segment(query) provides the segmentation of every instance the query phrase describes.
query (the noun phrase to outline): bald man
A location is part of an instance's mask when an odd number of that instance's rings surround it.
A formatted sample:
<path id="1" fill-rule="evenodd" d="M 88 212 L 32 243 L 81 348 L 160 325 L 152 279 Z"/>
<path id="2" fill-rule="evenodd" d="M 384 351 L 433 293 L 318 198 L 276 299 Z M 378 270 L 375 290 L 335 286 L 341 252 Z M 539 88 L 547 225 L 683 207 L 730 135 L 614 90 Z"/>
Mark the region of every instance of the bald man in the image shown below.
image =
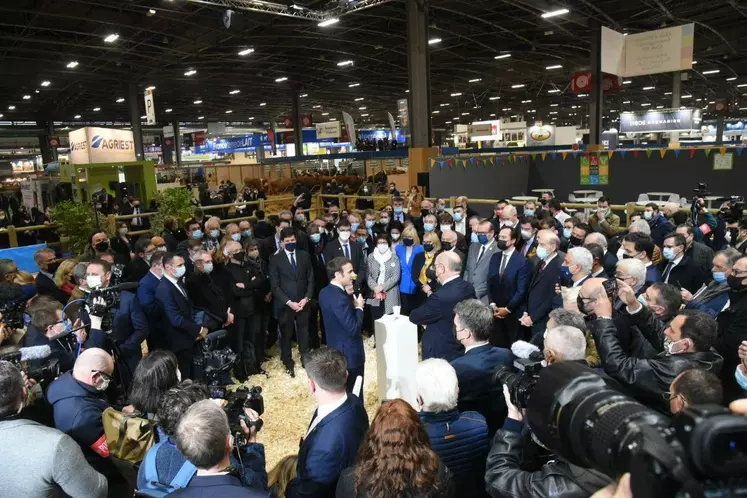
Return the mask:
<path id="1" fill-rule="evenodd" d="M 114 368 L 113 358 L 103 349 L 91 348 L 82 352 L 77 358 L 73 370 L 61 376 L 50 385 L 47 394 L 47 400 L 53 406 L 55 427 L 59 430 L 71 436 L 80 446 L 86 458 L 92 467 L 108 478 L 110 490 L 119 482 L 120 476 L 109 457 L 109 452 L 102 422 L 102 413 L 110 406 L 104 393 L 111 381 Z"/>
<path id="2" fill-rule="evenodd" d="M 436 277 L 441 287 L 428 297 L 425 303 L 411 312 L 409 318 L 413 324 L 426 326 L 422 341 L 423 360 L 431 358 L 440 358 L 451 361 L 463 355 L 465 348 L 454 338 L 453 325 L 454 308 L 459 302 L 476 297 L 474 286 L 461 278 L 462 261 L 458 254 L 451 252 L 442 252 L 436 258 L 433 266 L 436 273 Z"/>

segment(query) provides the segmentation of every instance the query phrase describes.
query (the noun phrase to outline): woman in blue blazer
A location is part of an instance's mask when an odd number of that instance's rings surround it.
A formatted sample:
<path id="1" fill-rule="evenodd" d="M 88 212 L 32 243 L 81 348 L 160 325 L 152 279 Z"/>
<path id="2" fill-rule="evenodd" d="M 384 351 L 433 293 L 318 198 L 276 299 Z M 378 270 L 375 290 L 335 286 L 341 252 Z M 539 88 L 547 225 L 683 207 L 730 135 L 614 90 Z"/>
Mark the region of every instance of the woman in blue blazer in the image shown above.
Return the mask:
<path id="1" fill-rule="evenodd" d="M 400 262 L 401 276 L 400 281 L 401 313 L 409 316 L 409 312 L 417 307 L 417 294 L 418 290 L 416 282 L 412 279 L 412 271 L 416 255 L 424 253 L 424 251 L 416 230 L 413 226 L 407 226 L 402 232 L 402 244 L 396 247 L 396 254 Z"/>

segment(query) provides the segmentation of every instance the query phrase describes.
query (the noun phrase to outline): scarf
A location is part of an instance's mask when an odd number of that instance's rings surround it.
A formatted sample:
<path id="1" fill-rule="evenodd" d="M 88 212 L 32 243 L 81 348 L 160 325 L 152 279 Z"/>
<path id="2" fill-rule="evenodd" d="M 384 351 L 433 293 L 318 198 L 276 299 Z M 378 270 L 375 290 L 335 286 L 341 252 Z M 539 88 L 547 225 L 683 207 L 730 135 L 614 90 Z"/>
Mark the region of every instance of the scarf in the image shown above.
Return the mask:
<path id="1" fill-rule="evenodd" d="M 374 259 L 378 262 L 380 267 L 377 282 L 378 285 L 383 285 L 385 281 L 385 263 L 389 261 L 392 257 L 392 252 L 390 248 L 383 254 L 378 251 L 378 248 L 376 248 L 373 253 Z"/>
<path id="2" fill-rule="evenodd" d="M 702 303 L 706 302 L 722 294 L 729 291 L 729 286 L 727 282 L 719 283 L 712 281 L 694 296 L 693 301 L 697 302 Z"/>

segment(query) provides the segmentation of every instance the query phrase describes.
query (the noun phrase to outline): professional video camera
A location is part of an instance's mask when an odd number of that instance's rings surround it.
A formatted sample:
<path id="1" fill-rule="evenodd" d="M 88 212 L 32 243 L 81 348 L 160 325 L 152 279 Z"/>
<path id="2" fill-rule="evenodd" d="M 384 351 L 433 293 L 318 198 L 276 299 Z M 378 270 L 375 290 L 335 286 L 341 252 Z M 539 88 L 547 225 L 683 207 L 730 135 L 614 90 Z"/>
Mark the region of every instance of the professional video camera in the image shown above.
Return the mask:
<path id="1" fill-rule="evenodd" d="M 124 283 L 106 288 L 99 288 L 91 290 L 86 297 L 86 304 L 89 310 L 90 316 L 98 316 L 102 317 L 102 321 L 101 330 L 106 331 L 112 330 L 115 311 L 120 307 L 121 291 L 137 289 L 138 283 Z"/>
<path id="2" fill-rule="evenodd" d="M 47 358 L 51 352 L 48 346 L 39 346 L 37 347 L 21 348 L 20 350 L 0 355 L 0 361 L 7 361 L 12 363 L 25 373 L 28 378 L 36 380 L 42 386 L 46 385 L 56 379 L 60 374 L 60 364 L 58 358 Z M 40 365 L 31 365 L 31 360 L 44 360 Z"/>
<path id="3" fill-rule="evenodd" d="M 5 282 L 0 284 L 0 312 L 2 315 L 2 321 L 8 327 L 14 329 L 22 329 L 25 325 L 24 315 L 26 302 L 22 300 L 23 294 L 21 285 Z"/>
<path id="4" fill-rule="evenodd" d="M 745 496 L 745 483 L 742 479 L 747 469 L 747 418 L 731 414 L 726 408 L 716 405 L 707 405 L 687 408 L 671 419 L 626 396 L 616 389 L 613 381 L 576 362 L 560 362 L 541 370 L 527 407 L 527 419 L 536 438 L 544 445 L 571 463 L 588 468 L 595 468 L 615 478 L 627 471 L 632 473 L 631 486 L 635 498 L 682 496 Z"/>
<path id="5" fill-rule="evenodd" d="M 258 433 L 263 426 L 262 418 L 252 422 L 244 412 L 244 408 L 249 408 L 255 411 L 260 417 L 264 412 L 264 404 L 261 387 L 257 386 L 249 388 L 240 388 L 233 392 L 228 393 L 224 398 L 229 402 L 225 408 L 229 421 L 232 434 L 242 434 L 240 423 L 243 420 L 247 427 L 254 427 Z"/>
<path id="6" fill-rule="evenodd" d="M 233 380 L 231 376 L 231 370 L 238 357 L 230 348 L 222 344 L 228 332 L 224 329 L 207 334 L 201 343 L 201 354 L 193 358 L 193 365 L 195 372 L 195 380 L 202 382 L 208 387 L 212 398 L 226 398 L 226 386 L 233 384 Z"/>
<path id="7" fill-rule="evenodd" d="M 745 204 L 745 200 L 743 196 L 738 196 L 734 195 L 730 197 L 717 200 L 722 203 L 726 202 L 727 204 L 719 209 L 718 216 L 727 224 L 736 224 L 743 216 L 743 212 Z"/>
<path id="8" fill-rule="evenodd" d="M 511 403 L 518 408 L 526 408 L 531 394 L 535 387 L 538 379 L 538 375 L 543 366 L 544 355 L 540 352 L 536 351 L 529 355 L 528 359 L 518 358 L 514 360 L 514 367 L 520 371 L 520 374 L 513 373 L 510 368 L 503 366 L 496 369 L 493 376 L 493 384 L 505 384 L 509 390 Z"/>

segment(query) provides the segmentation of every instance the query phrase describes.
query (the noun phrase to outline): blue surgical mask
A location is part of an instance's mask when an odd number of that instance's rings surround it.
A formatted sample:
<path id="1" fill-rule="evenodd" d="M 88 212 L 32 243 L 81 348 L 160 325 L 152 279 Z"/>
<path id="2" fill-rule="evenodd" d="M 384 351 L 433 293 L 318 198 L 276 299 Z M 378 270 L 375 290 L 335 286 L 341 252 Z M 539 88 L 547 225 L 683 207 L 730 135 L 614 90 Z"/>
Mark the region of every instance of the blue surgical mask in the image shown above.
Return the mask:
<path id="1" fill-rule="evenodd" d="M 205 263 L 203 267 L 204 272 L 208 274 L 209 274 L 213 271 L 214 267 L 213 263 L 212 262 L 210 263 Z"/>
<path id="2" fill-rule="evenodd" d="M 675 255 L 674 248 L 669 247 L 665 247 L 664 249 L 663 247 L 662 253 L 663 257 L 668 260 L 671 261 L 675 258 Z"/>
<path id="3" fill-rule="evenodd" d="M 365 244 L 366 242 L 366 237 L 364 236 L 360 236 L 358 237 L 357 238 L 358 242 Z"/>
<path id="4" fill-rule="evenodd" d="M 231 235 L 232 240 L 236 241 L 240 241 L 241 237 L 241 234 L 237 233 L 235 233 Z"/>
<path id="5" fill-rule="evenodd" d="M 371 229 L 373 227 L 375 222 L 372 220 L 366 220 L 365 224 L 367 229 Z"/>
<path id="6" fill-rule="evenodd" d="M 313 243 L 317 243 L 320 242 L 321 238 L 321 234 L 317 233 L 310 235 L 310 238 Z"/>
<path id="7" fill-rule="evenodd" d="M 472 234 L 471 232 L 471 241 L 472 243 L 476 243 L 478 242 L 478 238 L 477 234 L 473 232 Z"/>
<path id="8" fill-rule="evenodd" d="M 488 243 L 488 236 L 485 234 L 478 234 L 478 242 L 483 245 L 489 244 Z"/>
<path id="9" fill-rule="evenodd" d="M 525 210 L 523 212 L 525 216 L 533 216 L 535 212 L 535 210 L 531 209 L 523 209 Z"/>
<path id="10" fill-rule="evenodd" d="M 398 213 L 402 213 L 403 209 L 401 206 L 395 206 L 393 209 L 395 213 L 400 214 Z"/>
<path id="11" fill-rule="evenodd" d="M 735 378 L 741 389 L 746 390 L 747 392 L 747 377 L 744 375 L 739 367 L 737 367 L 735 371 Z"/>
<path id="12" fill-rule="evenodd" d="M 536 255 L 539 259 L 543 261 L 549 256 L 549 252 L 545 247 L 539 246 L 538 246 L 536 251 Z"/>
<path id="13" fill-rule="evenodd" d="M 192 235 L 193 239 L 198 240 L 199 240 L 203 237 L 203 233 L 201 230 L 197 230 L 192 233 Z"/>
<path id="14" fill-rule="evenodd" d="M 295 242 L 293 243 L 285 243 L 284 247 L 286 251 L 291 252 L 295 251 L 296 249 L 296 244 Z"/>
<path id="15" fill-rule="evenodd" d="M 181 266 L 177 268 L 175 274 L 176 274 L 176 278 L 180 278 L 183 277 L 186 271 L 186 267 L 185 266 Z"/>
<path id="16" fill-rule="evenodd" d="M 726 272 L 712 272 L 713 280 L 718 283 L 723 283 L 727 281 L 727 277 Z"/>
<path id="17" fill-rule="evenodd" d="M 250 229 L 243 231 L 243 237 L 250 238 L 251 238 L 252 234 L 252 231 Z"/>
<path id="18" fill-rule="evenodd" d="M 351 223 L 351 231 L 354 232 L 356 231 L 359 226 L 359 223 Z"/>
<path id="19" fill-rule="evenodd" d="M 461 222 L 461 221 L 463 217 L 462 213 L 455 213 L 454 212 L 453 217 L 456 222 Z"/>
<path id="20" fill-rule="evenodd" d="M 428 232 L 432 232 L 434 229 L 435 228 L 433 223 L 424 223 L 424 231 Z"/>
<path id="21" fill-rule="evenodd" d="M 644 212 L 643 215 L 644 219 L 647 220 L 651 220 L 653 216 L 653 213 L 651 212 Z"/>
<path id="22" fill-rule="evenodd" d="M 572 275 L 573 275 L 569 267 L 570 266 L 563 265 L 561 267 L 560 265 L 561 279 L 562 279 L 566 280 L 564 281 L 569 281 L 572 279 Z"/>
<path id="23" fill-rule="evenodd" d="M 564 228 L 563 231 L 563 235 L 565 239 L 570 239 L 572 234 L 572 229 Z"/>
<path id="24" fill-rule="evenodd" d="M 644 294 L 642 294 L 638 296 L 637 299 L 640 304 L 644 306 L 648 306 L 646 299 Z"/>

